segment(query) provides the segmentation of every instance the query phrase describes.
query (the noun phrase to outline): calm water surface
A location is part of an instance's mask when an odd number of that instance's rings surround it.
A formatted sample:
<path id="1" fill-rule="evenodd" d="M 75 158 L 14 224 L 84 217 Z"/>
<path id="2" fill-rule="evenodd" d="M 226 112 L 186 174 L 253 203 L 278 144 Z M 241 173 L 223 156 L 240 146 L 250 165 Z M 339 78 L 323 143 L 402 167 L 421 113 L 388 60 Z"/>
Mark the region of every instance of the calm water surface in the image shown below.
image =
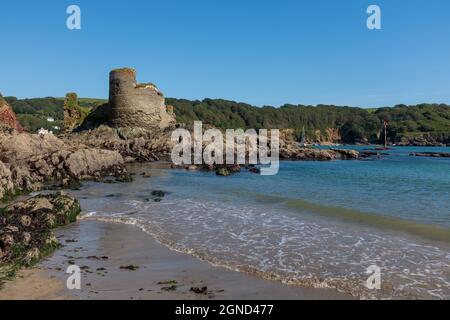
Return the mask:
<path id="1" fill-rule="evenodd" d="M 179 170 L 150 169 L 149 165 L 134 165 L 131 169 L 138 173 L 151 171 L 154 176 L 148 180 L 136 174 L 136 181 L 130 184 L 102 184 L 90 182 L 74 193 L 81 198 L 84 217 L 133 224 L 156 237 L 160 241 L 173 249 L 191 254 L 217 265 L 296 285 L 335 288 L 362 298 L 450 298 L 450 159 L 409 157 L 410 152 L 450 152 L 450 148 L 415 148 L 399 147 L 388 151 L 382 159 L 371 161 L 299 162 L 282 162 L 278 175 L 265 177 L 245 172 L 225 178 L 208 173 Z M 367 277 L 366 268 L 374 264 L 381 268 L 382 290 L 368 290 L 365 285 Z M 156 190 L 168 192 L 161 202 L 151 193 Z"/>

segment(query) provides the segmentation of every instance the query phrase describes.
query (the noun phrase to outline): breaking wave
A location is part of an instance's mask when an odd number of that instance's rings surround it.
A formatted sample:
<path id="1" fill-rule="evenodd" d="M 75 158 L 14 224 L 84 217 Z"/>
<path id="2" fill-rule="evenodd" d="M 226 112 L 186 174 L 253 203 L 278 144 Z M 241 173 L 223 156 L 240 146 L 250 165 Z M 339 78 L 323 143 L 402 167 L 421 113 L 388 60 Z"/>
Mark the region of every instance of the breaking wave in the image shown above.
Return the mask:
<path id="1" fill-rule="evenodd" d="M 213 265 L 256 275 L 266 279 L 279 281 L 288 284 L 319 288 L 333 288 L 363 299 L 444 299 L 450 297 L 450 253 L 448 249 L 421 242 L 416 239 L 385 232 L 376 232 L 369 228 L 323 221 L 319 222 L 311 217 L 305 216 L 300 217 L 287 211 L 274 212 L 274 208 L 266 209 L 256 206 L 236 207 L 230 204 L 190 199 L 177 200 L 158 203 L 135 200 L 121 201 L 118 212 L 96 210 L 84 214 L 83 219 L 93 219 L 102 221 L 134 225 L 171 249 L 180 252 L 192 255 Z M 382 271 L 382 290 L 368 290 L 365 285 L 367 267 L 374 264 L 380 266 Z"/>

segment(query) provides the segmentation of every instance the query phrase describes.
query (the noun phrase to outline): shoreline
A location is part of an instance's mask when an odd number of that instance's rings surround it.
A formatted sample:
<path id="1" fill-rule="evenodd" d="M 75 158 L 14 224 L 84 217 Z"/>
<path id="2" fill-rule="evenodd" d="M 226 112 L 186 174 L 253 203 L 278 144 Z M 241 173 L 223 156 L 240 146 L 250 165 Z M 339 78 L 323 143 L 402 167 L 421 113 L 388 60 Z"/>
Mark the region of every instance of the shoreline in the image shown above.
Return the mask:
<path id="1" fill-rule="evenodd" d="M 259 299 L 263 300 L 356 299 L 352 296 L 330 289 L 306 288 L 263 279 L 253 275 L 232 271 L 219 267 L 215 267 L 190 255 L 173 251 L 158 242 L 152 237 L 134 226 L 88 220 L 82 220 L 74 224 L 55 231 L 63 247 L 47 258 L 37 264 L 36 268 L 21 271 L 16 279 L 5 283 L 5 287 L 0 290 L 0 300 L 21 300 L 25 299 L 40 300 L 75 300 L 79 299 L 98 300 L 205 300 L 213 299 L 226 300 L 232 299 L 243 300 Z M 65 285 L 68 275 L 64 272 L 72 263 L 81 267 L 81 290 L 68 290 Z M 202 294 L 192 292 L 191 288 L 203 288 L 208 287 Z"/>
<path id="2" fill-rule="evenodd" d="M 202 260 L 203 256 L 189 251 L 180 250 L 165 241 L 159 241 L 159 235 L 137 225 L 117 222 L 113 219 L 91 218 L 87 215 L 82 219 L 73 225 L 57 229 L 56 233 L 63 247 L 49 257 L 38 263 L 36 269 L 22 270 L 16 280 L 7 283 L 5 290 L 0 290 L 0 299 L 50 299 L 65 300 L 80 299 L 93 300 L 126 299 L 135 300 L 182 299 L 191 300 L 214 299 L 259 300 L 296 299 L 377 299 L 356 293 L 352 296 L 333 289 L 318 289 L 303 283 L 287 284 L 266 278 L 253 270 L 239 268 L 228 268 L 226 263 L 214 264 L 213 260 Z M 166 176 L 155 169 L 168 168 L 167 163 L 155 162 L 148 164 L 129 163 L 126 168 L 135 178 L 134 184 L 100 184 L 96 182 L 72 193 L 76 198 L 87 202 L 84 207 L 95 213 L 96 206 L 92 204 L 103 199 L 109 204 L 99 210 L 105 213 L 122 212 L 132 220 L 137 211 L 127 213 L 128 208 L 120 201 L 111 200 L 129 195 L 131 199 L 141 201 L 153 190 L 166 190 L 168 195 L 177 192 L 161 182 L 156 178 Z M 82 268 L 82 291 L 70 291 L 64 288 L 68 275 L 64 272 L 73 263 Z M 157 206 L 147 212 L 144 207 L 136 210 L 166 216 L 178 210 L 166 211 Z M 196 294 L 191 292 L 191 287 L 202 288 L 208 286 L 206 294 Z M 312 250 L 318 250 L 322 248 L 321 244 L 316 244 Z M 348 287 L 334 286 L 349 292 Z M 131 266 L 138 266 L 137 270 L 127 270 Z M 173 198 L 169 197 L 162 202 L 169 202 Z M 332 210 L 332 216 L 336 216 L 336 211 Z M 153 261 L 153 256 L 157 256 L 157 262 Z M 102 259 L 105 255 L 109 259 Z M 420 299 L 421 296 L 412 296 Z M 147 180 L 149 176 L 154 178 Z"/>

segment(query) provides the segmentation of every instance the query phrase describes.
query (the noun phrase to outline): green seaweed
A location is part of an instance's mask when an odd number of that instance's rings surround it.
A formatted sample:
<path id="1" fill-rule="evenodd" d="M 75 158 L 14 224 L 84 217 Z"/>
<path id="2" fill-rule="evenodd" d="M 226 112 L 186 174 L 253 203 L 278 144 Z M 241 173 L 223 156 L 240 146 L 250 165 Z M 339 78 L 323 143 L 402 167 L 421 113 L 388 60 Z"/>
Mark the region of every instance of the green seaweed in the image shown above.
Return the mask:
<path id="1" fill-rule="evenodd" d="M 174 291 L 179 287 L 176 285 L 172 285 L 167 287 L 162 287 L 161 290 L 166 291 Z"/>
<path id="2" fill-rule="evenodd" d="M 62 246 L 57 240 L 48 241 L 53 237 L 52 229 L 75 222 L 81 211 L 81 209 L 78 201 L 75 201 L 70 197 L 60 193 L 45 196 L 51 199 L 54 206 L 54 212 L 55 221 L 42 230 L 34 230 L 31 241 L 32 245 L 21 242 L 14 243 L 9 250 L 9 255 L 6 261 L 0 264 L 0 289 L 5 281 L 13 279 L 21 268 L 26 267 L 32 267 L 44 258 L 51 254 L 56 250 Z M 37 248 L 39 251 L 35 257 L 27 257 L 28 251 L 33 248 Z M 7 208 L 0 208 L 0 215 L 4 217 Z"/>
<path id="3" fill-rule="evenodd" d="M 134 181 L 134 177 L 133 179 L 132 175 L 128 174 L 122 174 L 118 176 L 117 176 L 115 180 L 117 182 L 125 183 L 129 183 Z"/>
<path id="4" fill-rule="evenodd" d="M 25 190 L 15 189 L 14 191 L 10 192 L 8 192 L 0 199 L 2 203 L 7 204 L 8 204 L 13 201 L 18 197 L 24 195 L 25 195 L 31 192 L 31 190 Z"/>
<path id="5" fill-rule="evenodd" d="M 133 265 L 130 265 L 126 266 L 121 266 L 120 269 L 123 270 L 135 271 L 139 269 L 139 266 Z"/>
<path id="6" fill-rule="evenodd" d="M 28 261 L 24 259 L 27 251 L 26 252 L 26 247 L 22 244 L 16 244 L 11 248 L 13 260 L 11 262 L 0 264 L 0 289 L 2 289 L 6 281 L 10 281 L 14 280 L 18 272 L 23 268 L 30 268 L 34 266 L 46 257 L 47 257 L 62 246 L 59 242 L 51 242 L 53 243 L 45 244 L 40 248 L 39 256 Z"/>
<path id="7" fill-rule="evenodd" d="M 168 281 L 161 281 L 156 284 L 160 285 L 175 285 L 179 283 L 175 280 L 170 280 Z"/>

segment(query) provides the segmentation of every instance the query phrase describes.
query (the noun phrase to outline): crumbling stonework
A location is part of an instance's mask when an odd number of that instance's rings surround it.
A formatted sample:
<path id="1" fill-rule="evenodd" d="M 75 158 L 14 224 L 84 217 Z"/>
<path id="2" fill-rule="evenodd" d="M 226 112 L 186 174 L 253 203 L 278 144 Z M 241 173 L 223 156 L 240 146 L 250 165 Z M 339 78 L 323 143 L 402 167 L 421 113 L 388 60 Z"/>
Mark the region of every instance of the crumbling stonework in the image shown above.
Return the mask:
<path id="1" fill-rule="evenodd" d="M 109 99 L 108 103 L 99 106 L 94 109 L 84 121 L 77 131 L 94 130 L 103 125 L 105 125 L 118 131 L 123 138 L 134 138 L 157 134 L 175 126 L 176 122 L 173 107 L 166 107 L 164 96 L 154 84 L 148 83 L 136 83 L 136 70 L 128 68 L 116 69 L 110 72 L 110 82 Z"/>
<path id="2" fill-rule="evenodd" d="M 64 123 L 63 132 L 67 133 L 70 132 L 80 125 L 83 119 L 83 115 L 78 105 L 78 98 L 76 93 L 68 93 L 65 98 L 64 105 Z"/>
<path id="3" fill-rule="evenodd" d="M 164 96 L 155 85 L 150 83 L 142 84 L 136 82 L 136 74 L 135 70 L 128 68 L 114 70 L 110 72 L 110 83 L 108 115 L 108 121 L 110 126 L 114 128 L 129 127 L 137 127 L 149 129 L 163 129 L 168 127 L 175 122 L 174 117 L 167 112 Z"/>

